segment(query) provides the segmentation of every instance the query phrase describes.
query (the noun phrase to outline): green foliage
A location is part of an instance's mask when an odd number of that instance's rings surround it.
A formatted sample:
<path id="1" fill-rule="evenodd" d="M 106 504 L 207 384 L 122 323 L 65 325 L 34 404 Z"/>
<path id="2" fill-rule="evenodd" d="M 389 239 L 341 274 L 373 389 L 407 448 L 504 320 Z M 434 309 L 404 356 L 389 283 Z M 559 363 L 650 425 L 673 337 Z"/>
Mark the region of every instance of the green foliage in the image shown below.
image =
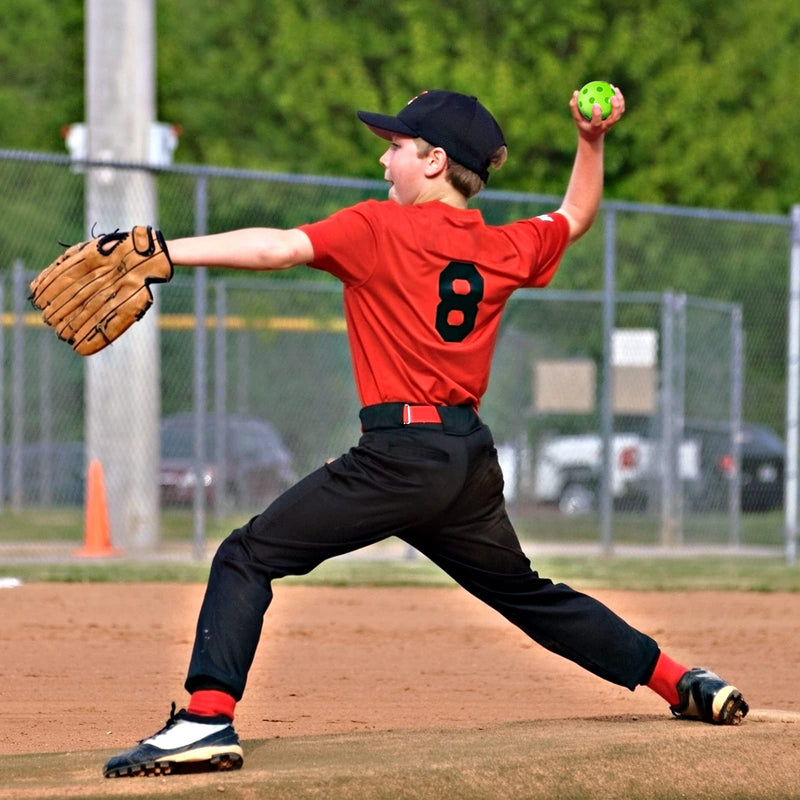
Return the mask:
<path id="1" fill-rule="evenodd" d="M 0 147 L 57 151 L 63 148 L 61 128 L 83 118 L 83 3 L 77 0 L 59 3 L 56 12 L 49 0 L 8 0 L 0 5 L 0 75 L 4 76 L 0 84 Z"/>
<path id="2" fill-rule="evenodd" d="M 628 117 L 617 129 L 607 157 L 607 196 L 624 199 L 785 213 L 796 199 L 800 167 L 794 153 L 795 44 L 800 36 L 800 7 L 794 0 L 732 1 L 697 0 L 582 0 L 568 4 L 532 4 L 523 0 L 462 0 L 457 4 L 427 0 L 338 0 L 287 0 L 266 4 L 252 0 L 158 0 L 156 4 L 159 117 L 183 128 L 176 157 L 181 161 L 315 174 L 381 177 L 377 161 L 382 147 L 355 118 L 356 108 L 395 111 L 422 89 L 446 87 L 477 94 L 502 122 L 512 158 L 491 183 L 498 188 L 561 194 L 572 163 L 574 135 L 566 106 L 571 92 L 591 78 L 604 78 L 621 85 L 627 97 Z M 60 150 L 60 127 L 83 118 L 83 0 L 63 0 L 56 15 L 45 0 L 10 0 L 0 8 L 0 29 L 11 33 L 0 42 L 0 143 L 6 148 Z"/>
<path id="3" fill-rule="evenodd" d="M 180 159 L 313 173 L 379 177 L 380 144 L 370 138 L 353 114 L 356 107 L 395 111 L 423 88 L 446 87 L 477 94 L 503 123 L 512 157 L 492 186 L 560 194 L 572 163 L 574 136 L 565 106 L 573 89 L 592 77 L 606 77 L 622 86 L 628 99 L 629 117 L 617 131 L 608 158 L 608 196 L 647 201 L 785 211 L 796 198 L 798 171 L 784 98 L 791 97 L 792 55 L 800 23 L 800 11 L 790 0 L 716 2 L 599 2 L 592 0 L 562 5 L 492 0 L 465 0 L 457 4 L 412 0 L 388 4 L 368 0 L 334 3 L 327 0 L 292 0 L 266 6 L 250 0 L 222 4 L 177 0 L 158 4 L 161 116 L 184 125 Z"/>

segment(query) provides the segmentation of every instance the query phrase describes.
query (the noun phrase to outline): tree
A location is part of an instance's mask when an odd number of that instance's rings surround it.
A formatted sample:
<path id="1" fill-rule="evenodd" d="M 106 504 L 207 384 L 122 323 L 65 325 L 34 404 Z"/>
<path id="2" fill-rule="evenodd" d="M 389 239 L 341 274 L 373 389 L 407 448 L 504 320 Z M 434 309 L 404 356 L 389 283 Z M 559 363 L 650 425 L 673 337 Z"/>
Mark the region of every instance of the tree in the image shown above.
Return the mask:
<path id="1" fill-rule="evenodd" d="M 395 111 L 423 88 L 450 88 L 476 94 L 500 119 L 510 145 L 511 160 L 492 180 L 492 187 L 560 194 L 564 189 L 574 153 L 574 131 L 565 107 L 571 91 L 592 78 L 608 79 L 624 88 L 628 104 L 628 116 L 615 132 L 607 163 L 607 196 L 630 200 L 786 213 L 796 199 L 800 165 L 794 155 L 793 108 L 796 42 L 800 36 L 800 6 L 793 0 L 731 0 L 723 5 L 713 0 L 582 0 L 568 4 L 531 4 L 525 0 L 462 0 L 456 5 L 439 0 L 283 0 L 267 4 L 252 0 L 157 0 L 159 117 L 182 126 L 178 161 L 306 173 L 377 177 L 380 150 L 354 116 L 357 107 Z M 63 0 L 56 15 L 45 0 L 10 0 L 0 8 L 0 27 L 14 33 L 0 41 L 0 139 L 7 148 L 62 150 L 61 127 L 83 118 L 83 0 Z"/>

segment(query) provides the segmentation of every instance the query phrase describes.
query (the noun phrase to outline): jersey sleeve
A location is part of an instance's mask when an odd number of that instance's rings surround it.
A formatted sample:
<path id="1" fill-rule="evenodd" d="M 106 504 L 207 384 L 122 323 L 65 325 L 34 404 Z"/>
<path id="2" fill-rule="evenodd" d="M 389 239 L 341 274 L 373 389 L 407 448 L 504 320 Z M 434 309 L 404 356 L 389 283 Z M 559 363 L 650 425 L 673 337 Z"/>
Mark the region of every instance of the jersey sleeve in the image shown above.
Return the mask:
<path id="1" fill-rule="evenodd" d="M 377 242 L 369 211 L 369 201 L 339 210 L 324 220 L 298 227 L 310 238 L 315 257 L 309 266 L 332 274 L 348 285 L 359 285 L 368 279 L 374 269 L 377 257 Z"/>
<path id="2" fill-rule="evenodd" d="M 522 275 L 522 286 L 534 288 L 544 287 L 551 281 L 557 269 L 568 243 L 569 231 L 569 223 L 561 213 L 552 212 L 533 218 L 519 221 L 508 226 L 513 232 L 522 258 L 522 263 L 526 265 L 527 274 Z"/>

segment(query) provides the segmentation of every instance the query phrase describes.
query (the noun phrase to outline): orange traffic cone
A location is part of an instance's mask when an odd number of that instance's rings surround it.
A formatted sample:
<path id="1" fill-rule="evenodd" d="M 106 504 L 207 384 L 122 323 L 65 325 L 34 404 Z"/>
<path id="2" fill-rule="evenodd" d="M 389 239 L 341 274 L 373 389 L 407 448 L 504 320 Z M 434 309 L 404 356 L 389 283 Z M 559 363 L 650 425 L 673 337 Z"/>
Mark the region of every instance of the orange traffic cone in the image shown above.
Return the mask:
<path id="1" fill-rule="evenodd" d="M 83 547 L 74 552 L 74 556 L 91 557 L 102 557 L 120 555 L 121 551 L 112 547 L 110 541 L 110 528 L 104 480 L 102 466 L 98 459 L 94 459 L 89 463 L 86 497 L 85 539 Z"/>

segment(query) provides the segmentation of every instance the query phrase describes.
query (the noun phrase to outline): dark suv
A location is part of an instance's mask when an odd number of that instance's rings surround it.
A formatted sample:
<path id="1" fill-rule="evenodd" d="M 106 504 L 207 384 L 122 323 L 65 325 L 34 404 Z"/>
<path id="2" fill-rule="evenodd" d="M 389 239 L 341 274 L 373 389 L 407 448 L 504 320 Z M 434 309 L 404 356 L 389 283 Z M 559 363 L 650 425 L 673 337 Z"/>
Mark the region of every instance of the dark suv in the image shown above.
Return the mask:
<path id="1" fill-rule="evenodd" d="M 740 436 L 740 505 L 743 512 L 760 512 L 773 510 L 783 505 L 785 448 L 783 442 L 774 430 L 766 426 L 743 423 Z M 692 497 L 693 507 L 698 510 L 722 511 L 728 507 L 729 486 L 735 475 L 735 467 L 731 444 L 731 435 L 727 432 L 700 430 L 686 434 L 697 437 L 701 444 L 701 470 L 702 478 Z"/>
<path id="2" fill-rule="evenodd" d="M 205 420 L 204 431 L 206 456 L 203 477 L 207 501 L 213 502 L 222 490 L 224 498 L 238 504 L 263 507 L 295 481 L 291 455 L 274 426 L 263 419 L 233 415 L 225 417 L 221 440 L 224 448 L 223 459 L 216 458 L 215 449 L 217 442 L 217 415 L 209 414 Z M 195 481 L 195 419 L 190 412 L 164 417 L 160 430 L 161 452 L 160 486 L 164 503 L 182 504 L 193 502 Z"/>

